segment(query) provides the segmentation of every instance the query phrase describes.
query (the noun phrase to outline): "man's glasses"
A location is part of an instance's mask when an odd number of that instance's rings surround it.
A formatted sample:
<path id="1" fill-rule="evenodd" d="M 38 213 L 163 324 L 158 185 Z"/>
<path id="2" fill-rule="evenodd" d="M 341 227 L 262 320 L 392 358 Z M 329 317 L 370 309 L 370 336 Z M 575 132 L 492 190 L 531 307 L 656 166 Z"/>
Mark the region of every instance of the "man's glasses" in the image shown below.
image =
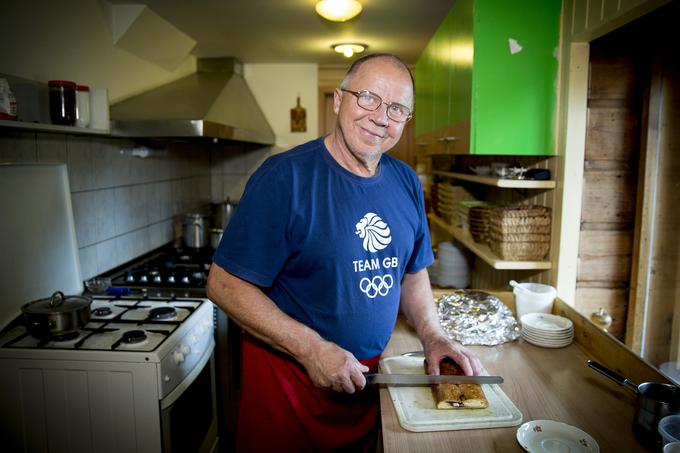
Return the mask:
<path id="1" fill-rule="evenodd" d="M 408 107 L 398 103 L 390 103 L 384 102 L 380 96 L 368 90 L 356 91 L 341 88 L 341 91 L 347 92 L 353 94 L 357 99 L 357 104 L 362 108 L 369 111 L 375 111 L 384 103 L 387 107 L 386 111 L 388 118 L 396 122 L 405 122 L 411 119 L 412 113 Z"/>

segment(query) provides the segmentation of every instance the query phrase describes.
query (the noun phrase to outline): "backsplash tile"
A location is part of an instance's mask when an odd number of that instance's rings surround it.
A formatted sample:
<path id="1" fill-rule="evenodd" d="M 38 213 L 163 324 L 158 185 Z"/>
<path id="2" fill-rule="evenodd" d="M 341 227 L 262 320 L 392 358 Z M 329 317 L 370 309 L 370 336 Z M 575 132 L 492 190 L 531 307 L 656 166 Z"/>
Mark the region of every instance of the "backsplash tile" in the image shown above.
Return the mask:
<path id="1" fill-rule="evenodd" d="M 0 130 L 0 162 L 31 163 L 67 163 L 82 274 L 84 279 L 103 273 L 181 236 L 181 215 L 211 202 L 221 202 L 228 196 L 233 199 L 240 199 L 243 188 L 250 174 L 270 153 L 270 148 L 246 151 L 244 146 L 239 144 L 205 144 L 158 141 L 138 143 L 130 139 L 91 135 L 73 135 L 42 132 Z M 122 155 L 120 149 L 148 146 L 156 155 L 145 159 Z"/>
<path id="2" fill-rule="evenodd" d="M 23 163 L 29 163 L 37 161 L 36 133 L 32 132 L 16 131 L 5 131 L 2 131 L 0 145 L 0 162 Z"/>
<path id="3" fill-rule="evenodd" d="M 68 158 L 67 143 L 67 136 L 63 134 L 49 133 L 38 133 L 36 142 L 37 148 L 37 158 L 40 163 L 67 163 Z"/>

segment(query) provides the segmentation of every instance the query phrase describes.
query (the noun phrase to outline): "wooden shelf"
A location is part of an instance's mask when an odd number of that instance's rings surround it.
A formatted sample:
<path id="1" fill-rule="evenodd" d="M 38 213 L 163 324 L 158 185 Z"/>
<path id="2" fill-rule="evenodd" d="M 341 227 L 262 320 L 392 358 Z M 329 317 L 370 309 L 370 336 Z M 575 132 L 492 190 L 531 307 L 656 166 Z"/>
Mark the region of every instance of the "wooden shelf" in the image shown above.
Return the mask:
<path id="1" fill-rule="evenodd" d="M 495 255 L 487 245 L 475 242 L 470 233 L 464 229 L 450 224 L 431 212 L 428 216 L 429 220 L 452 235 L 457 240 L 492 267 L 499 270 L 547 270 L 552 268 L 551 262 L 547 261 L 513 261 L 501 260 Z"/>
<path id="2" fill-rule="evenodd" d="M 64 126 L 51 124 L 14 121 L 8 121 L 0 120 L 0 128 L 7 128 L 20 129 L 41 132 L 50 132 L 74 134 L 103 135 L 110 135 L 110 131 L 100 129 L 84 128 L 72 126 Z"/>
<path id="3" fill-rule="evenodd" d="M 488 176 L 483 176 L 461 173 L 433 170 L 432 174 L 486 185 L 505 188 L 532 189 L 553 189 L 557 186 L 554 180 L 525 180 L 505 179 Z"/>

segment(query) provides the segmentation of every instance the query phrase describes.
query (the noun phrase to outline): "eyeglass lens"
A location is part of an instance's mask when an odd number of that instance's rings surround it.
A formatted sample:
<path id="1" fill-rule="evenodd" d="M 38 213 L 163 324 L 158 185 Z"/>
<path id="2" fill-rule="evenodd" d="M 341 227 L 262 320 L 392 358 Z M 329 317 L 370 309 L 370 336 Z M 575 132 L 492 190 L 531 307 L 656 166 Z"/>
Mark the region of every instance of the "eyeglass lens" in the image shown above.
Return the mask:
<path id="1" fill-rule="evenodd" d="M 370 111 L 375 111 L 382 105 L 383 101 L 381 97 L 374 93 L 368 91 L 354 92 L 348 91 L 357 97 L 357 102 L 360 107 Z M 387 107 L 387 116 L 394 121 L 403 122 L 410 118 L 410 110 L 406 107 L 397 103 L 386 103 Z"/>

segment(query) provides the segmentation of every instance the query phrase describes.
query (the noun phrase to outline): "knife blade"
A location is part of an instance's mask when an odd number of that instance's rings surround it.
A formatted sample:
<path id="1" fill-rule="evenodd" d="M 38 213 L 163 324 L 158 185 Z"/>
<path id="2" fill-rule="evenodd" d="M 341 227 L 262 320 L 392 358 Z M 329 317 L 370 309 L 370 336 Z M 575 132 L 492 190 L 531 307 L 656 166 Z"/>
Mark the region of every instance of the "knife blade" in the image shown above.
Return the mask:
<path id="1" fill-rule="evenodd" d="M 451 375 L 391 374 L 369 373 L 364 373 L 368 385 L 375 384 L 383 384 L 395 386 L 408 386 L 429 385 L 446 383 L 457 384 L 501 384 L 505 380 L 500 376 L 473 376 Z"/>

